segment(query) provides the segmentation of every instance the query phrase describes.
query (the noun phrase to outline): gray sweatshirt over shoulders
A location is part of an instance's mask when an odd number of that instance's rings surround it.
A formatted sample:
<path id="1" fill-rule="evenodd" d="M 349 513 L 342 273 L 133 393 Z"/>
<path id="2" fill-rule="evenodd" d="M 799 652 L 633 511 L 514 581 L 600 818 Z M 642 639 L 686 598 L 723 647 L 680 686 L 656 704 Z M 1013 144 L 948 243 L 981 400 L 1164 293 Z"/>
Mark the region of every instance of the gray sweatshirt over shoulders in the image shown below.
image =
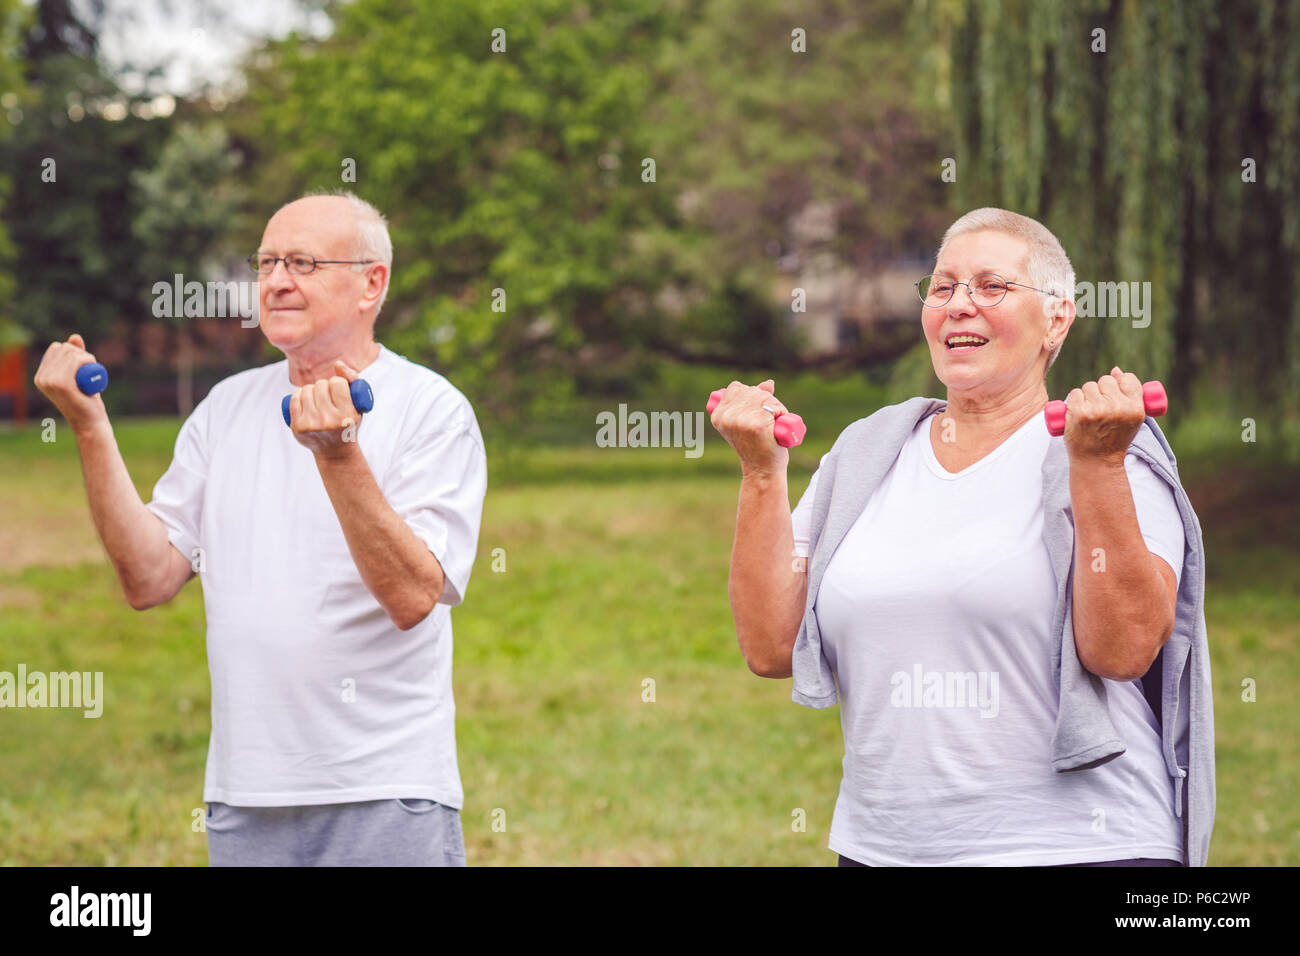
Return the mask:
<path id="1" fill-rule="evenodd" d="M 1129 448 L 1171 486 L 1183 521 L 1185 545 L 1173 633 L 1140 683 L 1160 727 L 1166 770 L 1174 780 L 1175 809 L 1182 821 L 1185 866 L 1205 866 L 1215 810 L 1213 703 L 1204 604 L 1205 568 L 1200 524 L 1181 485 L 1174 453 L 1154 419 L 1148 416 Z M 792 656 L 793 701 L 814 708 L 830 707 L 838 699 L 835 677 L 822 651 L 815 609 L 819 587 L 832 557 L 919 422 L 947 404 L 939 399 L 920 397 L 880 409 L 846 427 L 822 462 L 810 518 L 807 602 Z M 1084 772 L 1123 755 L 1126 748 L 1109 715 L 1105 683 L 1081 665 L 1075 646 L 1071 612 L 1074 541 L 1067 455 L 1063 441 L 1054 441 L 1043 459 L 1043 537 L 1058 585 L 1053 626 L 1062 638 L 1053 648 L 1052 671 L 1059 690 L 1059 708 L 1052 744 L 1052 766 L 1056 772 Z"/>

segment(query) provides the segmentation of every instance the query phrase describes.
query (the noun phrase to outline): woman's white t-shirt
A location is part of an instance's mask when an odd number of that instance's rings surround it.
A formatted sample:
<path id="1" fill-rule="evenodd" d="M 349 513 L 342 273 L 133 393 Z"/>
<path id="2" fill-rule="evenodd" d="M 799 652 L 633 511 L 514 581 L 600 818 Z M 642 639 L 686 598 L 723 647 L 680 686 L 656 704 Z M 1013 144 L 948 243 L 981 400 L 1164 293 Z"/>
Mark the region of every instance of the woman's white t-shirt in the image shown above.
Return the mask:
<path id="1" fill-rule="evenodd" d="M 1182 860 L 1181 824 L 1175 814 L 1173 784 L 1164 766 L 1157 723 L 1138 682 L 1105 681 L 1111 717 L 1127 749 L 1123 755 L 1095 769 L 1061 774 L 1051 767 L 1051 745 L 1059 703 L 1051 666 L 1057 582 L 1042 535 L 1042 461 L 1052 438 L 1036 415 L 990 454 L 955 474 L 941 467 L 931 445 L 929 416 L 921 421 L 829 563 L 815 602 L 823 650 L 839 686 L 845 757 L 828 848 L 868 865 L 1047 865 L 1145 857 Z M 1184 533 L 1173 491 L 1145 463 L 1130 453 L 1125 466 L 1146 547 L 1182 574 Z M 816 474 L 792 515 L 797 553 L 807 557 Z"/>

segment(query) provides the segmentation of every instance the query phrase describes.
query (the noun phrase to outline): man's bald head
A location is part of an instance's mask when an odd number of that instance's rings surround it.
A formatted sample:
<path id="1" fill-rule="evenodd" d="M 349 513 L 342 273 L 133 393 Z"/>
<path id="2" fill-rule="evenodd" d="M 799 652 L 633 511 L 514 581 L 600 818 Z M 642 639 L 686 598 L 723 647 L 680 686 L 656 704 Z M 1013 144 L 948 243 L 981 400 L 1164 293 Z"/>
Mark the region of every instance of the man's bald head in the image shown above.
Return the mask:
<path id="1" fill-rule="evenodd" d="M 269 219 L 258 250 L 261 255 L 278 258 L 310 256 L 319 263 L 312 272 L 290 271 L 286 262 L 278 262 L 258 279 L 262 330 L 271 343 L 285 352 L 303 355 L 344 347 L 340 344 L 373 337 L 373 324 L 387 294 L 393 252 L 383 216 L 370 204 L 349 193 L 307 195 L 283 206 Z"/>
<path id="2" fill-rule="evenodd" d="M 325 233 L 348 244 L 347 253 L 330 257 L 382 262 L 387 268 L 387 275 L 376 312 L 376 316 L 385 301 L 392 265 L 392 244 L 385 218 L 376 207 L 350 192 L 338 190 L 333 192 L 309 193 L 298 199 L 285 204 L 273 215 L 267 226 L 282 214 L 307 228 L 318 227 Z"/>

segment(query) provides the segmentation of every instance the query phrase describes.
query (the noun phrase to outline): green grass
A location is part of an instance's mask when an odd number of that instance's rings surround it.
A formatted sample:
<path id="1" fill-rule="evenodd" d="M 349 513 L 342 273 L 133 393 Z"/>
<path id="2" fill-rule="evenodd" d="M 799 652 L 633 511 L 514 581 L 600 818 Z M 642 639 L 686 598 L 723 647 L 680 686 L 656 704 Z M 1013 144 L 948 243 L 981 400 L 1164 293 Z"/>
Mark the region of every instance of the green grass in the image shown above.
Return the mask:
<path id="1" fill-rule="evenodd" d="M 749 675 L 736 647 L 725 586 L 739 472 L 729 449 L 710 430 L 703 458 L 687 460 L 680 450 L 595 449 L 594 411 L 616 402 L 591 403 L 543 436 L 488 437 L 490 477 L 477 563 L 465 606 L 453 612 L 458 745 L 467 802 L 462 815 L 470 864 L 832 864 L 826 843 L 842 757 L 838 709 L 814 711 L 791 704 L 789 683 Z M 205 864 L 207 840 L 190 826 L 200 799 L 210 719 L 201 591 L 192 583 L 169 605 L 140 614 L 125 606 L 88 523 L 75 447 L 65 431 L 50 445 L 31 430 L 0 433 L 0 490 L 7 561 L 0 561 L 0 670 L 103 670 L 105 715 L 95 721 L 68 710 L 0 710 L 0 862 L 8 864 Z M 1229 434 L 1211 420 L 1197 456 L 1182 458 L 1208 539 L 1210 585 L 1206 607 L 1213 659 L 1218 761 L 1218 812 L 1210 862 L 1217 865 L 1300 863 L 1300 811 L 1291 799 L 1300 762 L 1294 730 L 1300 716 L 1300 560 L 1284 534 L 1297 525 L 1296 468 L 1214 436 Z M 814 431 L 792 459 L 792 501 L 839 429 L 880 402 L 881 389 L 861 381 L 823 384 L 810 377 L 790 384 L 788 404 L 805 412 Z M 169 459 L 177 421 L 129 421 L 116 428 L 133 476 L 145 498 Z M 505 548 L 506 572 L 492 572 L 492 552 Z M 1256 682 L 1257 702 L 1240 700 L 1246 678 Z M 682 408 L 706 379 L 681 385 Z M 806 832 L 792 830 L 792 812 L 806 812 Z M 491 828 L 496 810 L 506 812 L 506 832 Z M 646 680 L 654 680 L 655 702 L 642 701 Z"/>

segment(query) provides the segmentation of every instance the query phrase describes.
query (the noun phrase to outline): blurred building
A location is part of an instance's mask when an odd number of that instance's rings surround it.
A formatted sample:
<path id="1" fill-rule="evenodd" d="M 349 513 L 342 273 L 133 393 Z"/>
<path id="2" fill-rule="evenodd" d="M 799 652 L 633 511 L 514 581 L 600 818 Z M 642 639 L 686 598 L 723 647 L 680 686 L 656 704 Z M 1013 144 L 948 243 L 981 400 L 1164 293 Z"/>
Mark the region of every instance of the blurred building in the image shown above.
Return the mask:
<path id="1" fill-rule="evenodd" d="M 918 248 L 888 256 L 869 267 L 855 267 L 834 250 L 837 234 L 834 210 L 831 203 L 809 203 L 790 223 L 791 249 L 780 256 L 773 294 L 777 301 L 791 308 L 797 288 L 804 290 L 803 311 L 792 311 L 792 323 L 804 338 L 806 355 L 817 355 L 844 350 L 883 334 L 895 339 L 900 326 L 919 324 L 921 305 L 913 284 L 933 267 L 933 253 Z"/>

